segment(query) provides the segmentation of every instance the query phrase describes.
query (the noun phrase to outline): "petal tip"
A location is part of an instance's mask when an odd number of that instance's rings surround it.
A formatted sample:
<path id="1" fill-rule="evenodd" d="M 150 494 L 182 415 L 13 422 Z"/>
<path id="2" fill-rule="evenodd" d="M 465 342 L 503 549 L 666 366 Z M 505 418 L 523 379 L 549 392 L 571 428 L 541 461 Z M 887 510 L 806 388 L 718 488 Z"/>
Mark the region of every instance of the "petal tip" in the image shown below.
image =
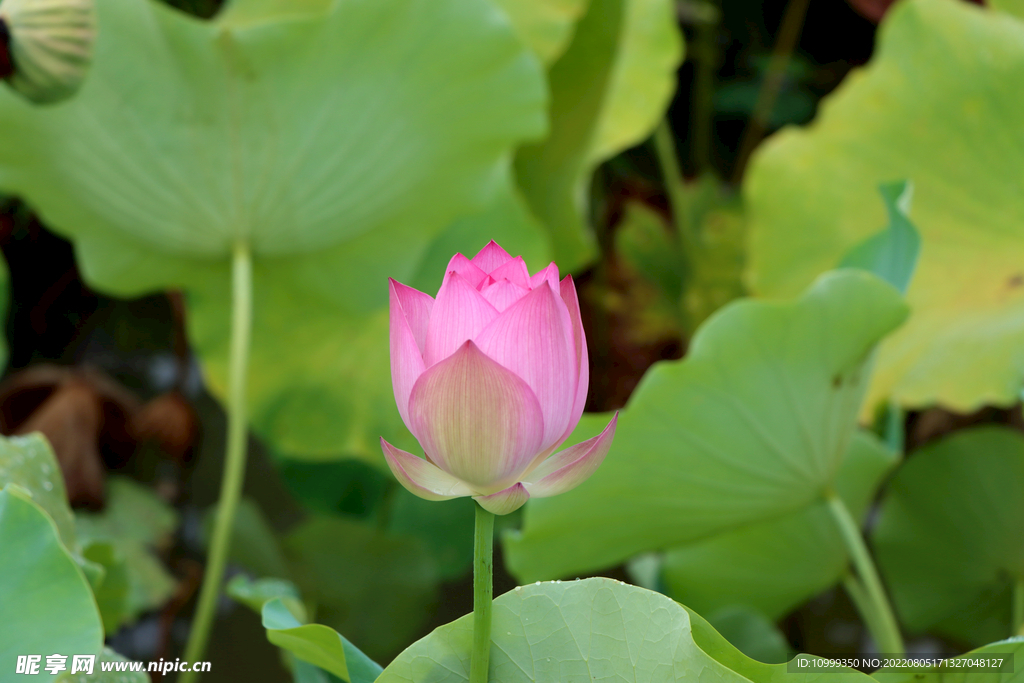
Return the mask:
<path id="1" fill-rule="evenodd" d="M 403 487 L 415 495 L 426 500 L 436 501 L 472 495 L 472 491 L 462 482 L 428 461 L 393 446 L 381 436 L 381 444 L 385 459 L 392 473 Z"/>
<path id="2" fill-rule="evenodd" d="M 547 497 L 566 492 L 578 486 L 592 476 L 604 460 L 610 448 L 617 426 L 618 412 L 617 411 L 600 434 L 550 457 L 533 472 L 525 484 L 532 497 Z"/>
<path id="3" fill-rule="evenodd" d="M 530 493 L 522 483 L 517 483 L 499 492 L 484 496 L 474 496 L 474 500 L 487 511 L 497 515 L 506 515 L 522 507 L 530 497 Z"/>

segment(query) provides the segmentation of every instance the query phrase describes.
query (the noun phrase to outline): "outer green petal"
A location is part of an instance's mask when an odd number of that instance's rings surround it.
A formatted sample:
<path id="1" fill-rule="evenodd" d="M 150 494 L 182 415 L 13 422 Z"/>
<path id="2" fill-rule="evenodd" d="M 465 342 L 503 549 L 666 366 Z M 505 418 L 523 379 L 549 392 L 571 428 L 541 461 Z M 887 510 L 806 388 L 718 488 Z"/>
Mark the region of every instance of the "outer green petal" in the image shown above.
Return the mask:
<path id="1" fill-rule="evenodd" d="M 381 437 L 381 445 L 388 465 L 394 475 L 403 486 L 412 493 L 427 500 L 437 501 L 472 495 L 473 491 L 462 482 L 425 460 L 391 445 Z"/>
<path id="2" fill-rule="evenodd" d="M 605 429 L 598 435 L 552 456 L 546 460 L 527 478 L 526 487 L 531 496 L 539 498 L 553 496 L 573 489 L 591 476 L 602 463 L 611 446 L 618 419 L 617 412 Z"/>
<path id="3" fill-rule="evenodd" d="M 503 515 L 508 514 L 518 509 L 528 501 L 530 495 L 522 483 L 518 483 L 498 493 L 485 496 L 478 496 L 474 498 L 483 508 L 496 515 Z"/>

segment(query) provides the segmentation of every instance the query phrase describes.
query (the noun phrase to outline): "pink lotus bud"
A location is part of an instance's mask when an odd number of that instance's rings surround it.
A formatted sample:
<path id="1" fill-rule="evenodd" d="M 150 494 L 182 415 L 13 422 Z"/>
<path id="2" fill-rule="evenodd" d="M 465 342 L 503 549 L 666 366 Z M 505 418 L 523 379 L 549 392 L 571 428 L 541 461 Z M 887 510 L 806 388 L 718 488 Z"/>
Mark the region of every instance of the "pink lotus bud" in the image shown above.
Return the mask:
<path id="1" fill-rule="evenodd" d="M 494 514 L 508 514 L 532 497 L 545 497 L 567 491 L 587 479 L 602 462 L 610 446 L 618 416 L 598 436 L 551 456 L 555 449 L 572 433 L 582 414 L 589 382 L 588 359 L 576 290 L 570 275 L 560 282 L 555 263 L 531 276 L 522 258 L 513 258 L 492 241 L 471 260 L 458 253 L 451 260 L 436 299 L 390 279 L 390 345 L 393 388 L 401 418 L 425 451 L 425 460 L 380 441 L 391 471 L 407 489 L 428 501 L 470 496 Z"/>

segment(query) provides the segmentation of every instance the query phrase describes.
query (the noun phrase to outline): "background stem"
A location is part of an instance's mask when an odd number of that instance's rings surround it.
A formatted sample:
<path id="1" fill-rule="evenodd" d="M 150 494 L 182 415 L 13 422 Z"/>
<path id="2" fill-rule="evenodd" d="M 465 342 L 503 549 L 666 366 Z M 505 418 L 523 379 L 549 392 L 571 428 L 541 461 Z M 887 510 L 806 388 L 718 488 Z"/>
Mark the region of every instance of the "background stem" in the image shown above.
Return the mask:
<path id="1" fill-rule="evenodd" d="M 742 136 L 732 178 L 733 183 L 737 185 L 741 182 L 749 156 L 765 134 L 779 94 L 784 83 L 790 60 L 799 41 L 810 0 L 789 0 L 784 13 L 771 57 L 750 118 Z"/>
<path id="2" fill-rule="evenodd" d="M 691 99 L 692 139 L 693 161 L 698 176 L 712 171 L 712 163 L 714 139 L 714 91 L 716 75 L 719 64 L 719 53 L 718 38 L 721 15 L 719 4 L 716 0 L 700 5 L 704 10 L 694 23 L 695 38 L 692 46 L 688 46 L 688 51 L 692 56 L 694 64 L 694 81 Z"/>
<path id="3" fill-rule="evenodd" d="M 474 555 L 474 599 L 473 642 L 469 683 L 487 683 L 491 640 L 492 578 L 493 552 L 493 533 L 494 515 L 476 504 Z"/>
<path id="4" fill-rule="evenodd" d="M 869 632 L 873 634 L 879 632 L 881 628 L 881 622 L 874 605 L 868 597 L 866 591 L 860 581 L 851 571 L 847 573 L 843 580 L 843 586 L 859 614 L 867 627 Z"/>
<path id="5" fill-rule="evenodd" d="M 653 141 L 672 215 L 673 222 L 683 252 L 687 254 L 691 251 L 695 238 L 684 185 L 684 180 L 678 160 L 674 137 L 667 120 L 663 119 L 655 131 Z"/>
<path id="6" fill-rule="evenodd" d="M 232 264 L 232 320 L 229 365 L 229 389 L 227 410 L 228 424 L 224 472 L 204 577 L 192 626 L 183 659 L 190 663 L 203 659 L 213 620 L 230 547 L 234 519 L 244 480 L 247 444 L 246 387 L 252 320 L 252 270 L 251 255 L 247 243 L 239 242 L 234 249 Z M 178 683 L 190 683 L 198 678 L 198 673 L 188 672 L 181 675 Z"/>
<path id="7" fill-rule="evenodd" d="M 673 246 L 680 273 L 682 298 L 679 302 L 679 312 L 684 329 L 688 334 L 693 332 L 693 325 L 685 301 L 687 289 L 694 279 L 695 264 L 700 257 L 701 238 L 696 225 L 685 182 L 680 166 L 674 136 L 666 117 L 656 129 L 653 138 L 654 145 L 672 217 L 673 233 Z"/>
<path id="8" fill-rule="evenodd" d="M 895 616 L 884 591 L 881 581 L 859 528 L 842 499 L 835 492 L 831 491 L 825 497 L 833 517 L 836 521 L 859 578 L 863 590 L 860 596 L 850 595 L 860 610 L 859 599 L 872 607 L 866 612 L 862 611 L 862 616 L 881 652 L 886 654 L 901 655 L 906 651 Z"/>

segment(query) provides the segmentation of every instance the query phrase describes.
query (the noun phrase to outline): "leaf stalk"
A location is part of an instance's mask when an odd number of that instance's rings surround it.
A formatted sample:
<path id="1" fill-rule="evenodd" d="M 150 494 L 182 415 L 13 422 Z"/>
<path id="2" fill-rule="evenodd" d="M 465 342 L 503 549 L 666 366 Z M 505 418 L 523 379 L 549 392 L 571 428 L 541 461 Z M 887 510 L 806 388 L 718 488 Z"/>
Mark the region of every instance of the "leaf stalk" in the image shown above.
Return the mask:
<path id="1" fill-rule="evenodd" d="M 761 141 L 767 129 L 779 95 L 785 82 L 785 78 L 792 56 L 798 45 L 809 5 L 810 0 L 788 0 L 773 49 L 752 113 L 741 139 L 733 173 L 732 180 L 735 185 L 740 185 L 750 156 L 754 149 Z"/>
<path id="2" fill-rule="evenodd" d="M 206 649 L 227 562 L 235 517 L 244 481 L 247 452 L 246 390 L 252 327 L 252 259 L 249 244 L 240 240 L 235 246 L 232 259 L 232 314 L 229 365 L 229 385 L 227 411 L 228 424 L 224 472 L 204 577 L 184 657 L 190 663 L 202 660 Z M 178 683 L 194 683 L 198 678 L 198 673 L 190 671 L 181 675 Z"/>
<path id="3" fill-rule="evenodd" d="M 844 502 L 834 491 L 828 491 L 825 496 L 830 511 L 837 524 L 859 578 L 859 583 L 846 582 L 847 589 L 854 588 L 850 594 L 878 647 L 884 654 L 901 655 L 905 654 L 905 647 L 897 622 L 874 563 L 859 528 Z"/>

